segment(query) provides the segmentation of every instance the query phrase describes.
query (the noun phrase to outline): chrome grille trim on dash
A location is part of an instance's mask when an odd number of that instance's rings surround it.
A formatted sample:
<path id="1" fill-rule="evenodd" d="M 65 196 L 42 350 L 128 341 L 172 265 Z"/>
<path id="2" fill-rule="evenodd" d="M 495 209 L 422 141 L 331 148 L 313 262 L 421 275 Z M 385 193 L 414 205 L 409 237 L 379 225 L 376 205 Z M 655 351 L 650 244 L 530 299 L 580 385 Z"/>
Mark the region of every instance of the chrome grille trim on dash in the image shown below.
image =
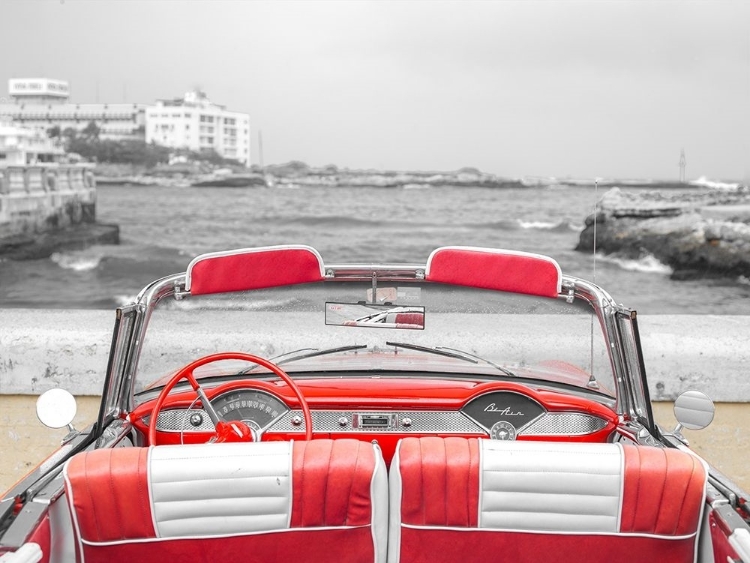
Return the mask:
<path id="1" fill-rule="evenodd" d="M 312 411 L 314 430 L 318 432 L 343 433 L 370 433 L 374 432 L 407 433 L 448 433 L 485 435 L 489 432 L 459 411 L 331 411 Z M 580 413 L 554 413 L 548 412 L 520 431 L 518 435 L 587 435 L 606 428 L 607 421 L 596 416 Z M 214 426 L 205 410 L 201 409 L 171 409 L 160 412 L 157 423 L 157 430 L 164 432 L 214 432 Z M 303 418 L 300 410 L 291 410 L 266 429 L 267 432 L 301 433 L 305 431 L 304 420 L 299 426 L 292 424 L 292 419 L 296 417 Z M 360 415 L 395 415 L 395 422 L 392 426 L 374 427 L 370 426 L 355 428 L 353 424 L 355 414 Z M 192 414 L 200 414 L 203 420 L 199 426 L 193 426 L 189 420 Z M 339 423 L 344 417 L 347 421 L 346 426 Z M 150 417 L 146 416 L 143 421 L 148 424 Z M 407 419 L 410 424 L 404 424 Z"/>
<path id="2" fill-rule="evenodd" d="M 164 432 L 183 432 L 187 433 L 194 432 L 214 432 L 214 426 L 206 411 L 202 409 L 172 409 L 159 412 L 157 423 L 157 430 Z M 203 420 L 199 426 L 193 426 L 190 422 L 190 417 L 194 414 L 200 414 Z M 150 417 L 144 417 L 144 423 L 148 424 Z"/>
<path id="3" fill-rule="evenodd" d="M 371 433 L 375 432 L 394 433 L 452 433 L 486 435 L 486 431 L 458 411 L 451 412 L 397 411 L 374 411 L 312 411 L 313 424 L 315 432 L 344 433 Z M 292 418 L 297 417 L 302 418 L 302 412 L 298 410 L 291 410 L 268 428 L 266 432 L 304 432 L 305 428 L 304 421 L 298 426 L 292 424 Z M 354 414 L 361 415 L 395 415 L 396 423 L 388 427 L 353 427 Z M 344 426 L 340 422 L 344 417 L 348 421 Z"/>
<path id="4" fill-rule="evenodd" d="M 548 413 L 535 421 L 519 433 L 519 435 L 584 435 L 596 432 L 606 427 L 607 421 L 601 418 L 591 415 L 579 413 L 552 413 Z"/>

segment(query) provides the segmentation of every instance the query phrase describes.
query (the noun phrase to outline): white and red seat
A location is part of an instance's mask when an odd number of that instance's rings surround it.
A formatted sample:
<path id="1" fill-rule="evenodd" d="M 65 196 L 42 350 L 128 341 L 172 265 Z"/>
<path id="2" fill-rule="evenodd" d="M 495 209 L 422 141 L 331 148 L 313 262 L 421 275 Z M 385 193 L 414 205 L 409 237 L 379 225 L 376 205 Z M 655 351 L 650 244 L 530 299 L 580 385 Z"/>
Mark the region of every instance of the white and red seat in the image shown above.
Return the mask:
<path id="1" fill-rule="evenodd" d="M 220 444 L 104 449 L 78 454 L 67 463 L 64 470 L 67 497 L 71 510 L 79 560 L 90 563 L 128 560 L 146 562 L 189 561 L 193 562 L 288 561 L 325 562 L 340 561 L 384 563 L 386 556 L 388 501 L 386 468 L 378 446 L 354 440 L 315 440 L 311 441 Z"/>
<path id="2" fill-rule="evenodd" d="M 661 563 L 693 562 L 696 558 L 696 547 L 708 472 L 701 460 L 679 450 L 628 445 L 505 441 L 427 437 L 402 439 L 390 466 L 390 498 L 389 563 L 445 562 L 482 563 L 497 561 L 525 563 L 554 561 L 558 563 L 657 561 Z"/>

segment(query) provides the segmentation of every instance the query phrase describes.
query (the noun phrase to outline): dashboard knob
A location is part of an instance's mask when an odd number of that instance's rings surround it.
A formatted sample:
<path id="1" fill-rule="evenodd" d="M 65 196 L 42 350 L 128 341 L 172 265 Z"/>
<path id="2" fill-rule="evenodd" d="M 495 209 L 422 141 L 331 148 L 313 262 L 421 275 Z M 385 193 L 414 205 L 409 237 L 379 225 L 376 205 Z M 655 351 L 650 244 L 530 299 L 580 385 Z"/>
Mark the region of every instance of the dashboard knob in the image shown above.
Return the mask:
<path id="1" fill-rule="evenodd" d="M 292 417 L 291 420 L 292 425 L 296 426 L 300 426 L 302 424 L 303 420 L 301 416 L 297 415 L 296 415 Z"/>
<path id="2" fill-rule="evenodd" d="M 408 427 L 410 427 L 412 424 L 412 419 L 408 417 L 404 417 L 401 422 L 403 426 Z"/>
<path id="3" fill-rule="evenodd" d="M 348 425 L 349 421 L 347 417 L 343 416 L 338 419 L 339 426 L 345 427 Z"/>
<path id="4" fill-rule="evenodd" d="M 192 426 L 197 427 L 201 426 L 203 422 L 203 416 L 199 413 L 195 413 L 190 416 L 189 421 Z"/>

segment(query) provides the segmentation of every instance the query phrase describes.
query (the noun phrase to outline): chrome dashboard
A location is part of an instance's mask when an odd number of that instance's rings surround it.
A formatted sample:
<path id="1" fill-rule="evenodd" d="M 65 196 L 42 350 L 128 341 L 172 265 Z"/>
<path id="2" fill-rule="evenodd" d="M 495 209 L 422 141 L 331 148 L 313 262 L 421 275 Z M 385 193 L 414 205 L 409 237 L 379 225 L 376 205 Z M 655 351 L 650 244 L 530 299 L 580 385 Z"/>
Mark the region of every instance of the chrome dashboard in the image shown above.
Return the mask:
<path id="1" fill-rule="evenodd" d="M 312 408 L 313 431 L 317 433 L 346 434 L 400 433 L 431 434 L 449 434 L 488 436 L 493 439 L 512 440 L 520 436 L 584 436 L 600 432 L 611 423 L 607 419 L 587 412 L 565 411 L 552 412 L 530 397 L 513 391 L 493 391 L 474 397 L 457 410 L 385 410 L 337 409 L 333 410 Z M 223 394 L 210 400 L 218 415 L 225 421 L 242 421 L 248 424 L 257 436 L 276 433 L 304 433 L 305 427 L 301 410 L 292 409 L 272 394 L 255 389 L 240 389 Z M 161 432 L 188 434 L 214 432 L 214 425 L 203 408 L 163 409 L 157 420 L 157 430 Z"/>

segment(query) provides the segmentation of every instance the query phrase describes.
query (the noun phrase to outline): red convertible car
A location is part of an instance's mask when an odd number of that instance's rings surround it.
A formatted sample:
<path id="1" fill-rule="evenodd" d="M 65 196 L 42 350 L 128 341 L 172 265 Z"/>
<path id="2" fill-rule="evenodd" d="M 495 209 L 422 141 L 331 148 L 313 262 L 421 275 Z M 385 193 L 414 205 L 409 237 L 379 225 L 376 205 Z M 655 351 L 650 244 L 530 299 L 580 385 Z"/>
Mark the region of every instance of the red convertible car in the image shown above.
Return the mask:
<path id="1" fill-rule="evenodd" d="M 669 433 L 656 426 L 651 408 L 635 312 L 619 305 L 596 284 L 562 274 L 554 259 L 529 253 L 470 247 L 439 247 L 423 262 L 411 264 L 329 264 L 310 246 L 278 246 L 213 253 L 196 257 L 185 271 L 147 285 L 132 304 L 118 309 L 98 420 L 84 432 L 72 432 L 57 452 L 0 498 L 0 562 L 90 562 L 419 562 L 718 562 L 750 561 L 750 519 L 745 494 L 686 447 L 678 429 Z M 711 400 L 692 392 L 676 401 L 677 420 L 688 429 L 704 427 L 712 417 Z M 52 413 L 66 426 L 63 403 L 52 402 Z"/>

